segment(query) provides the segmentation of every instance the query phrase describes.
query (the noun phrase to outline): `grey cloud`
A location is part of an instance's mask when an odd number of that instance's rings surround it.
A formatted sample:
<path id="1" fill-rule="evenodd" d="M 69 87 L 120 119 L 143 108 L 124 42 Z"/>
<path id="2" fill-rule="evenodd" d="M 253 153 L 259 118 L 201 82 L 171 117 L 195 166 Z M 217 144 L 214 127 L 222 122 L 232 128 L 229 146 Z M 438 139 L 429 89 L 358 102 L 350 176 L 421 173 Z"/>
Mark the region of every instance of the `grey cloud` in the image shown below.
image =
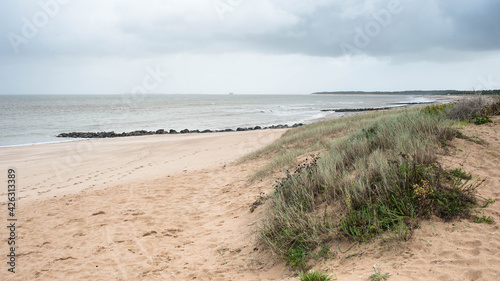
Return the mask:
<path id="1" fill-rule="evenodd" d="M 85 17 L 91 17 L 93 7 L 68 12 L 82 17 L 74 23 L 69 15 L 55 18 L 27 44 L 21 46 L 24 55 L 39 55 L 48 56 L 61 55 L 84 56 L 144 56 L 187 52 L 194 53 L 260 52 L 276 54 L 300 54 L 312 56 L 342 57 L 345 53 L 345 44 L 355 47 L 361 53 L 371 56 L 413 56 L 415 60 L 439 58 L 441 52 L 467 52 L 500 50 L 500 19 L 497 14 L 500 9 L 500 2 L 496 0 L 422 0 L 380 1 L 376 0 L 334 1 L 318 0 L 306 5 L 299 1 L 265 0 L 253 2 L 248 1 L 230 12 L 223 22 L 209 6 L 206 11 L 173 12 L 165 7 L 145 6 L 155 2 L 146 1 L 140 9 L 147 10 L 148 14 L 135 13 L 135 2 L 127 2 L 110 11 L 116 19 L 108 22 L 87 22 Z M 0 48 L 1 55 L 12 55 L 12 49 L 6 35 L 10 32 L 20 33 L 22 14 L 29 16 L 36 7 L 23 11 L 10 1 L 0 3 L 0 9 L 8 12 L 2 17 L 0 30 L 4 35 Z M 400 2 L 402 13 L 392 14 L 389 23 L 382 21 L 378 23 L 373 14 L 386 15 L 389 3 Z M 258 2 L 262 7 L 251 10 Z"/>
<path id="2" fill-rule="evenodd" d="M 294 26 L 277 34 L 266 34 L 247 37 L 247 43 L 254 47 L 276 51 L 293 52 L 311 55 L 338 57 L 345 54 L 340 46 L 343 42 L 355 47 L 362 53 L 372 56 L 388 56 L 413 54 L 416 59 L 425 58 L 430 52 L 438 54 L 437 50 L 463 52 L 488 51 L 500 49 L 500 19 L 496 14 L 500 9 L 500 2 L 491 0 L 475 1 L 422 1 L 401 1 L 402 13 L 392 15 L 390 22 L 387 26 L 378 25 L 380 31 L 374 36 L 367 36 L 366 28 L 374 27 L 376 21 L 373 15 L 387 10 L 386 1 L 375 3 L 371 11 L 360 14 L 353 18 L 341 18 L 342 10 L 345 6 L 338 4 L 323 6 L 314 12 L 303 17 L 301 23 Z M 354 40 L 361 36 L 356 30 L 362 30 L 364 35 L 368 38 L 369 44 L 358 46 Z M 302 34 L 297 37 L 289 36 L 285 34 Z"/>

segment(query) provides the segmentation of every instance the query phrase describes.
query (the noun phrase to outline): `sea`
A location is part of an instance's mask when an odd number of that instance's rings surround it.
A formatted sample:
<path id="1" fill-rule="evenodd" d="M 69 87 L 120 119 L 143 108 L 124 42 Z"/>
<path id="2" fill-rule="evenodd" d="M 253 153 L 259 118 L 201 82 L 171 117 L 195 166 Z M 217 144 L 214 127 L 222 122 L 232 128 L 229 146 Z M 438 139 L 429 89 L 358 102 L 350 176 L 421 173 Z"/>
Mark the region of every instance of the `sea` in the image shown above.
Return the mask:
<path id="1" fill-rule="evenodd" d="M 144 130 L 173 129 L 179 131 L 183 129 L 196 130 L 211 130 L 234 129 L 245 127 L 280 125 L 292 125 L 296 123 L 311 123 L 326 117 L 331 118 L 344 116 L 346 113 L 325 112 L 324 109 L 355 108 L 367 108 L 393 106 L 400 106 L 405 103 L 420 103 L 437 101 L 437 98 L 422 96 L 398 95 L 238 95 L 234 94 L 222 95 L 172 95 L 152 94 L 140 95 L 124 94 L 122 95 L 0 95 L 0 147 L 39 144 L 75 140 L 55 137 L 60 133 L 113 131 L 117 133 Z"/>

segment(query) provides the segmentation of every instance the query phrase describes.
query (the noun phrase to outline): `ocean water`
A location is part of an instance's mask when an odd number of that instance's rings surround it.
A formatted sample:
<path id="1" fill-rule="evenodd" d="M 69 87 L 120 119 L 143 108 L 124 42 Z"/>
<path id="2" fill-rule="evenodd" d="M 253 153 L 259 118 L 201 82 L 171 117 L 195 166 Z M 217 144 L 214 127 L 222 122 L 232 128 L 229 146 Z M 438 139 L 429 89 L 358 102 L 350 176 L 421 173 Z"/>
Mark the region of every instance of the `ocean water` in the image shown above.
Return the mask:
<path id="1" fill-rule="evenodd" d="M 321 109 L 378 107 L 387 106 L 394 103 L 417 102 L 427 102 L 436 100 L 430 97 L 385 95 L 158 95 L 149 94 L 140 96 L 128 95 L 66 95 L 0 96 L 0 146 L 25 145 L 70 140 L 56 137 L 60 133 L 77 131 L 81 132 L 114 131 L 118 133 L 139 130 L 173 129 L 177 130 L 188 129 L 211 130 L 243 127 L 266 126 L 282 124 L 309 123 L 327 115 L 342 116 L 341 113 L 322 112 Z"/>

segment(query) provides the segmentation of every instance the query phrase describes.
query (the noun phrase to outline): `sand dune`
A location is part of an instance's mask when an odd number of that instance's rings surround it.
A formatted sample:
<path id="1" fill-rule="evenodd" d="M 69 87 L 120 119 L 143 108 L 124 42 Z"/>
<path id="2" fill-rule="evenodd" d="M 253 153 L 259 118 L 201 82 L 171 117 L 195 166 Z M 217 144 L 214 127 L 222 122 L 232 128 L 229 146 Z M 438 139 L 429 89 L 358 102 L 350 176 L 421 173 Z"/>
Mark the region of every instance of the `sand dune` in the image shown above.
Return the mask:
<path id="1" fill-rule="evenodd" d="M 420 228 L 416 230 L 412 239 L 408 242 L 385 242 L 380 240 L 365 244 L 345 245 L 341 248 L 344 252 L 349 246 L 353 246 L 351 250 L 343 254 L 339 252 L 334 260 L 324 262 L 315 268 L 336 274 L 339 280 L 367 280 L 370 275 L 374 273 L 373 265 L 377 264 L 382 273 L 390 273 L 392 280 L 500 280 L 500 230 L 498 224 L 500 220 L 500 117 L 494 117 L 495 123 L 478 126 L 467 126 L 462 131 L 466 135 L 485 142 L 485 144 L 478 144 L 472 141 L 460 139 L 455 139 L 440 158 L 440 164 L 447 168 L 461 168 L 473 174 L 473 180 L 486 179 L 485 183 L 479 191 L 481 197 L 493 199 L 497 202 L 479 210 L 494 219 L 495 223 L 491 225 L 474 223 L 468 220 L 457 221 L 446 223 L 437 218 L 423 222 Z"/>
<path id="2" fill-rule="evenodd" d="M 232 163 L 235 159 L 278 138 L 284 131 L 258 131 L 222 134 L 136 137 L 120 139 L 109 139 L 0 149 L 2 171 L 12 166 L 17 169 L 20 182 L 20 191 L 17 270 L 15 275 L 8 273 L 4 262 L 0 274 L 0 280 L 297 280 L 279 259 L 256 246 L 254 239 L 255 223 L 262 214 L 263 206 L 253 213 L 248 211 L 257 194 L 272 192 L 272 179 L 250 184 L 246 178 L 265 163 L 257 161 L 238 165 Z M 497 221 L 493 225 L 476 224 L 466 220 L 444 223 L 436 219 L 423 223 L 410 242 L 390 242 L 376 241 L 365 244 L 342 243 L 339 247 L 346 253 L 340 253 L 334 244 L 331 248 L 336 254 L 331 260 L 316 261 L 315 269 L 338 275 L 338 280 L 369 280 L 374 264 L 391 275 L 390 280 L 500 280 L 500 239 L 498 225 L 500 218 L 500 118 L 495 118 L 496 123 L 464 128 L 464 134 L 484 139 L 484 145 L 456 138 L 440 161 L 446 167 L 461 167 L 486 180 L 481 195 L 498 201 L 480 210 Z M 6 208 L 6 194 L 2 188 L 2 209 Z M 5 221 L 6 211 L 1 211 L 1 219 Z M 2 228 L 2 238 L 8 236 Z"/>

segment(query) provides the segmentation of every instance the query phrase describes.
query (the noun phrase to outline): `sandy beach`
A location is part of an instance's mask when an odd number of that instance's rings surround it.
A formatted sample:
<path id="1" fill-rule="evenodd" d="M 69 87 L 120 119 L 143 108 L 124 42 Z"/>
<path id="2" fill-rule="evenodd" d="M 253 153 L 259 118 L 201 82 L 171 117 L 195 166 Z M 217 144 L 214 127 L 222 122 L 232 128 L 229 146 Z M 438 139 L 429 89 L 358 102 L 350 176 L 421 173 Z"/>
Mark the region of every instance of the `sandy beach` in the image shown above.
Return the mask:
<path id="1" fill-rule="evenodd" d="M 235 264 L 234 257 L 242 253 L 253 253 L 250 219 L 238 217 L 247 213 L 250 205 L 261 191 L 257 185 L 245 190 L 248 176 L 254 169 L 253 165 L 232 165 L 236 159 L 277 139 L 286 130 L 263 130 L 265 131 L 135 137 L 92 140 L 29 146 L 0 148 L 0 166 L 3 171 L 13 167 L 17 174 L 17 247 L 16 275 L 8 272 L 4 261 L 0 275 L 0 280 L 133 280 L 142 279 L 173 280 L 234 277 Z M 0 194 L 2 209 L 7 210 L 7 193 L 5 187 Z M 256 260 L 247 267 L 261 268 Z M 1 219 L 5 222 L 8 214 L 1 211 Z M 7 237 L 6 228 L 2 228 L 1 237 Z M 266 188 L 270 186 L 268 182 L 261 185 Z"/>
<path id="2" fill-rule="evenodd" d="M 0 280 L 297 280 L 293 272 L 288 271 L 284 263 L 271 253 L 258 248 L 255 243 L 255 223 L 265 208 L 250 213 L 250 206 L 261 192 L 271 194 L 273 178 L 249 184 L 248 178 L 255 170 L 265 164 L 265 160 L 257 160 L 243 164 L 235 164 L 238 158 L 278 139 L 285 130 L 265 130 L 261 131 L 208 134 L 169 135 L 91 140 L 29 146 L 0 148 L 0 166 L 4 176 L 8 168 L 15 168 L 18 178 L 16 274 L 7 272 L 7 244 L 3 246 Z M 437 219 L 423 222 L 411 241 L 386 243 L 376 241 L 365 244 L 339 244 L 344 254 L 331 247 L 337 254 L 330 260 L 318 261 L 313 268 L 337 275 L 338 280 L 368 280 L 375 264 L 391 275 L 390 280 L 497 280 L 500 275 L 500 238 L 498 224 L 500 217 L 500 154 L 500 118 L 496 117 L 493 124 L 465 128 L 464 133 L 477 136 L 486 141 L 483 145 L 461 139 L 455 139 L 449 152 L 441 156 L 441 164 L 448 167 L 461 167 L 486 180 L 481 195 L 498 201 L 481 210 L 496 221 L 493 225 L 476 224 L 466 220 L 444 223 Z M 7 195 L 4 187 L 0 195 L 2 208 L 0 217 L 5 224 L 7 217 Z M 9 236 L 4 226 L 0 234 L 4 240 Z"/>
<path id="3" fill-rule="evenodd" d="M 228 164 L 247 153 L 272 142 L 282 134 L 285 130 L 266 130 L 268 131 L 207 134 L 193 134 L 158 136 L 143 136 L 135 137 L 85 140 L 59 143 L 0 148 L 0 166 L 4 171 L 8 168 L 17 168 L 20 185 L 19 196 L 23 202 L 76 193 L 90 188 L 100 190 L 120 184 L 129 184 L 134 182 L 160 178 L 175 174 L 188 172 L 202 169 L 219 167 Z M 0 193 L 1 202 L 6 202 L 6 190 Z"/>

